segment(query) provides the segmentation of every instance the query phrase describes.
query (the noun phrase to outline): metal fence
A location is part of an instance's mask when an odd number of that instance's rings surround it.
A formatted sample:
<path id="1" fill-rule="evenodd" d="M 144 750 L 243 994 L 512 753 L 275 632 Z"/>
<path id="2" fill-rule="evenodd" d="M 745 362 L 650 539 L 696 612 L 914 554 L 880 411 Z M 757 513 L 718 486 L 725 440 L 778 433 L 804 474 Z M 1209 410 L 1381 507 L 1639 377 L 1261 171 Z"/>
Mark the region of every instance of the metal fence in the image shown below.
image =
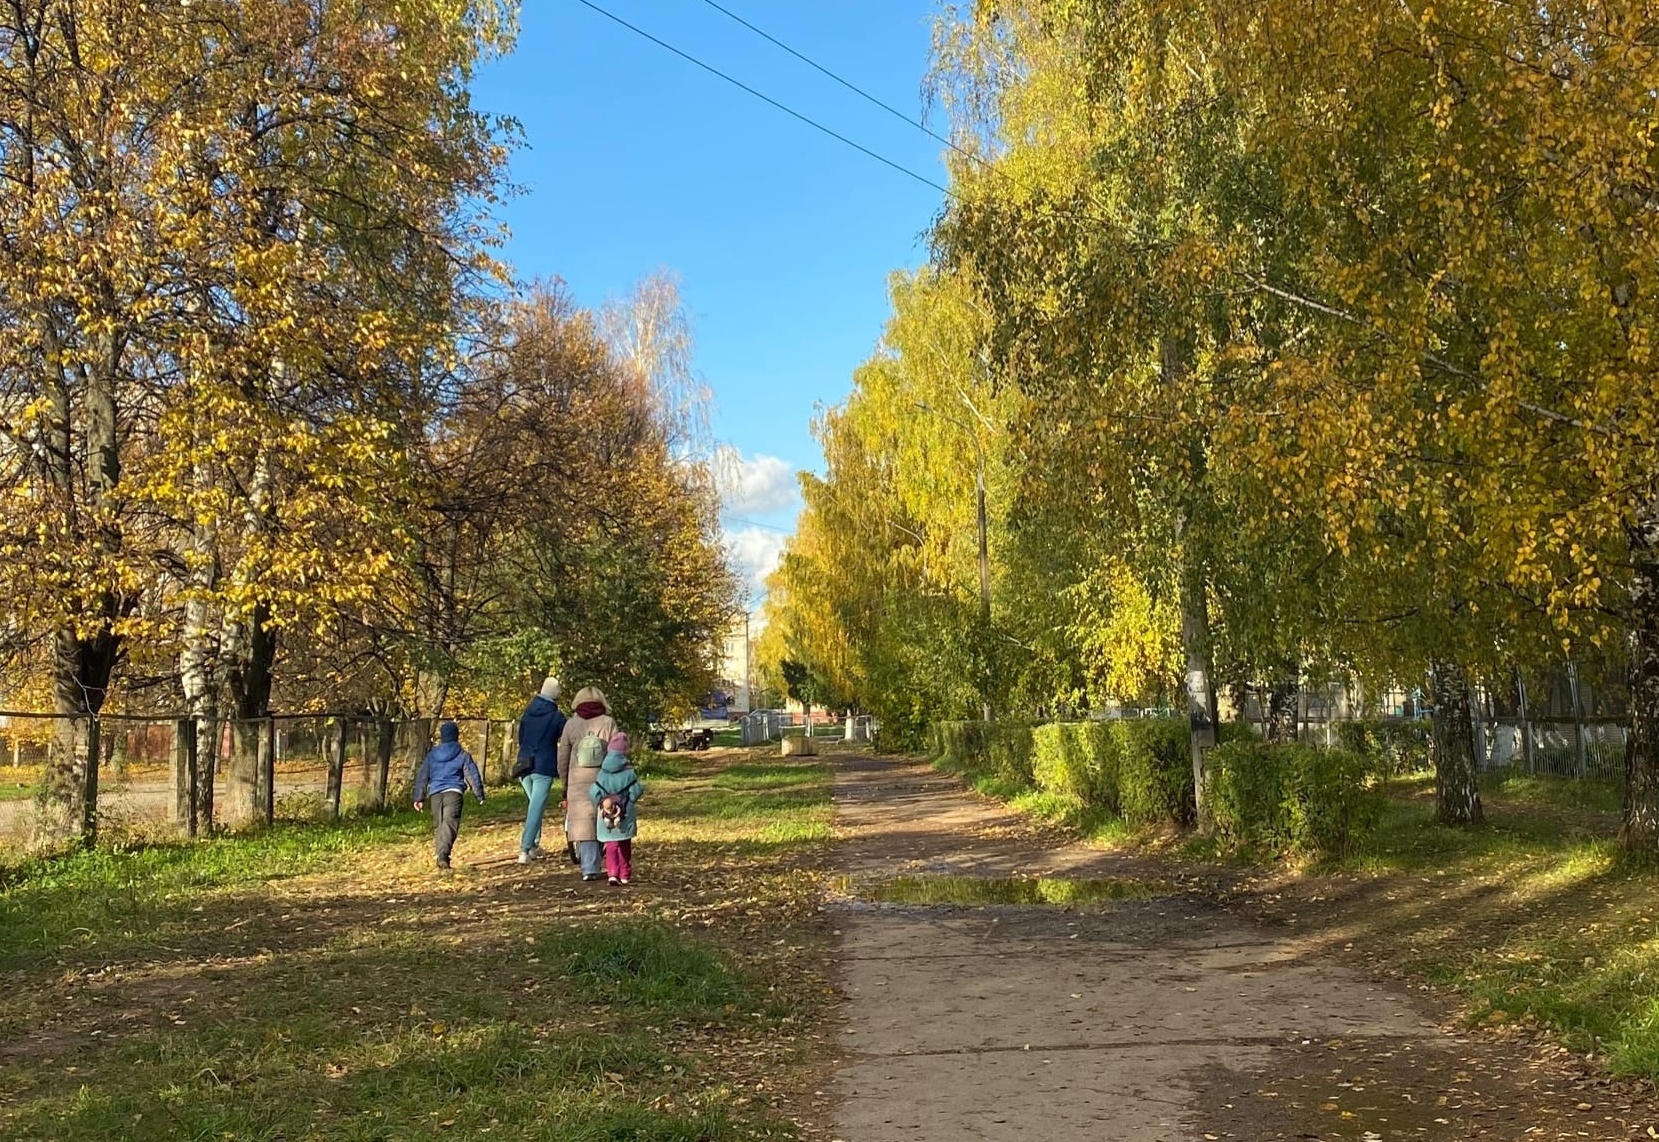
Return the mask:
<path id="1" fill-rule="evenodd" d="M 356 715 L 282 715 L 253 720 L 123 715 L 84 717 L 0 712 L 0 850 L 25 850 L 61 831 L 65 823 L 53 816 L 64 803 L 80 805 L 77 830 L 133 839 L 206 835 L 219 828 L 283 821 L 329 820 L 351 812 L 374 811 L 407 794 L 421 759 L 434 740 L 437 723 L 429 719 L 396 720 Z M 506 781 L 517 746 L 515 721 L 458 718 L 463 742 L 492 784 Z M 73 767 L 47 765 L 52 754 L 74 757 Z M 48 781 L 62 782 L 69 787 L 48 798 Z"/>
<path id="2" fill-rule="evenodd" d="M 1620 780 L 1624 777 L 1627 730 L 1622 721 L 1598 718 L 1536 719 L 1501 718 L 1477 724 L 1476 744 L 1477 758 L 1483 769 L 1514 768 L 1528 773 L 1585 779 Z"/>
<path id="3" fill-rule="evenodd" d="M 765 744 L 778 741 L 793 728 L 805 733 L 806 719 L 804 713 L 773 710 L 758 710 L 744 716 L 739 723 L 742 744 L 746 746 Z M 876 719 L 868 715 L 855 715 L 844 718 L 820 718 L 814 720 L 812 731 L 815 737 L 827 736 L 850 742 L 874 742 L 878 729 Z"/>
<path id="4" fill-rule="evenodd" d="M 1622 780 L 1625 772 L 1625 750 L 1628 731 L 1623 719 L 1599 717 L 1545 717 L 1522 719 L 1517 717 L 1478 718 L 1474 724 L 1476 763 L 1482 771 L 1510 769 L 1528 774 L 1592 780 Z M 1368 720 L 1337 716 L 1332 711 L 1319 711 L 1298 721 L 1298 738 L 1308 744 L 1331 746 L 1339 743 L 1343 723 Z M 1384 725 L 1421 725 L 1426 732 L 1430 721 L 1426 716 L 1418 718 L 1385 718 L 1376 720 Z M 1260 724 L 1249 722 L 1258 733 L 1266 732 Z"/>

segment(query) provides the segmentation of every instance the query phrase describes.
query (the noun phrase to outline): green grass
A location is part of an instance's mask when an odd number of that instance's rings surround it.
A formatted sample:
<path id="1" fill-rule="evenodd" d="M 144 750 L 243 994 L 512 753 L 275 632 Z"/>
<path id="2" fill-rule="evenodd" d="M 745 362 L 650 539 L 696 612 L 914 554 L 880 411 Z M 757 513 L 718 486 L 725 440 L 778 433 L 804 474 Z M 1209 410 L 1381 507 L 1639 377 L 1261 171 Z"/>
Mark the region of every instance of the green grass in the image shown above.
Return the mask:
<path id="1" fill-rule="evenodd" d="M 430 870 L 430 818 L 405 812 L 186 845 L 82 853 L 14 868 L 0 885 L 0 977 L 12 998 L 0 1013 L 0 1135 L 10 1139 L 398 1139 L 437 1138 L 707 1140 L 795 1137 L 795 1127 L 771 1101 L 792 1086 L 810 1091 L 818 1047 L 808 1031 L 824 1010 L 827 935 L 815 911 L 822 839 L 803 825 L 827 816 L 827 783 L 818 769 L 732 767 L 719 760 L 650 768 L 634 886 L 625 892 L 579 882 L 567 865 L 511 863 L 524 798 L 513 790 L 493 791 L 488 806 L 466 806 L 454 876 Z M 710 815 L 734 796 L 804 834 L 791 841 L 746 818 Z"/>
<path id="2" fill-rule="evenodd" d="M 833 835 L 833 813 L 827 797 L 831 779 L 828 767 L 812 762 L 790 761 L 742 761 L 729 765 L 698 786 L 695 797 L 684 802 L 683 807 L 667 811 L 673 818 L 695 817 L 708 822 L 719 822 L 733 841 L 761 846 L 797 845 L 827 842 Z"/>
<path id="3" fill-rule="evenodd" d="M 192 845 L 174 843 L 74 852 L 64 856 L 28 860 L 0 873 L 0 971 L 22 969 L 49 955 L 56 962 L 105 962 L 147 955 L 193 939 L 201 930 L 200 916 L 207 906 L 241 890 L 327 869 L 363 849 L 430 836 L 429 817 L 404 811 L 345 819 L 335 824 L 283 825 L 250 836 L 217 838 Z M 523 797 L 509 794 L 483 806 L 467 805 L 465 825 L 523 815 Z"/>
<path id="4" fill-rule="evenodd" d="M 0 781 L 0 801 L 12 801 L 32 799 L 39 790 L 39 785 Z"/>
<path id="5" fill-rule="evenodd" d="M 707 947 L 689 941 L 673 929 L 660 925 L 608 922 L 588 928 L 553 932 L 538 945 L 544 958 L 573 983 L 583 1001 L 608 1004 L 629 1015 L 666 1011 L 684 1019 L 709 1019 L 741 1002 L 754 1009 L 753 990 L 724 959 Z"/>
<path id="6" fill-rule="evenodd" d="M 1654 861 L 1632 861 L 1617 846 L 1622 791 L 1616 782 L 1529 775 L 1510 769 L 1481 776 L 1487 824 L 1471 829 L 1434 824 L 1432 774 L 1393 778 L 1380 822 L 1348 860 L 1303 867 L 1304 880 L 1277 885 L 1263 902 L 1268 913 L 1295 918 L 1297 930 L 1318 946 L 1364 950 L 1415 977 L 1458 991 L 1472 1023 L 1495 1022 L 1545 1029 L 1570 1047 L 1596 1057 L 1614 1072 L 1659 1081 L 1659 869 Z M 963 774 L 974 788 L 1027 814 L 1112 846 L 1141 846 L 1229 879 L 1253 854 L 1224 851 L 1213 839 L 1189 834 L 1171 850 L 1167 836 L 1131 832 L 1116 822 L 1097 820 L 1078 804 L 992 775 Z"/>
<path id="7" fill-rule="evenodd" d="M 1471 1023 L 1501 1022 L 1548 1028 L 1568 1046 L 1599 1058 L 1616 1073 L 1659 1079 L 1659 924 L 1655 920 L 1656 877 L 1650 863 L 1630 861 L 1616 844 L 1621 791 L 1613 784 L 1500 771 L 1481 778 L 1487 824 L 1474 828 L 1447 827 L 1432 822 L 1432 778 L 1424 775 L 1395 782 L 1385 816 L 1362 852 L 1340 871 L 1398 887 L 1388 910 L 1358 924 L 1359 929 L 1387 943 L 1412 972 L 1466 996 Z"/>
<path id="8" fill-rule="evenodd" d="M 1141 834 L 1124 822 L 1122 818 L 1104 809 L 1085 805 L 1077 799 L 1037 789 L 1028 784 L 1005 776 L 940 759 L 933 764 L 941 771 L 954 774 L 979 794 L 1005 803 L 1021 815 L 1040 822 L 1061 827 L 1091 842 L 1107 845 L 1131 843 Z"/>
<path id="9" fill-rule="evenodd" d="M 1482 775 L 1483 793 L 1499 796 L 1510 802 L 1542 807 L 1576 809 L 1609 814 L 1620 813 L 1622 806 L 1622 787 L 1619 782 L 1592 778 L 1583 780 L 1543 775 L 1529 776 L 1519 769 L 1508 769 Z"/>

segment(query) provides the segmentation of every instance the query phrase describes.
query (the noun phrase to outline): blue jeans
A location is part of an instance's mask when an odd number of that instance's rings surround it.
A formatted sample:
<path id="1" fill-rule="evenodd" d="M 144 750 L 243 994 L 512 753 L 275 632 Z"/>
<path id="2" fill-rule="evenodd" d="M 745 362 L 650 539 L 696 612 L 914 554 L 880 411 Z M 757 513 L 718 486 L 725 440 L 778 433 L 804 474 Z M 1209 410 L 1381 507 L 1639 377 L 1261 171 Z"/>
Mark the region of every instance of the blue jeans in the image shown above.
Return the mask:
<path id="1" fill-rule="evenodd" d="M 574 843 L 581 861 L 581 871 L 584 876 L 600 876 L 604 872 L 603 861 L 603 850 L 599 841 L 578 841 Z"/>
<path id="2" fill-rule="evenodd" d="M 541 836 L 544 813 L 554 779 L 550 776 L 531 774 L 522 778 L 521 782 L 529 801 L 527 815 L 521 838 L 521 851 L 528 851 L 538 846 Z"/>

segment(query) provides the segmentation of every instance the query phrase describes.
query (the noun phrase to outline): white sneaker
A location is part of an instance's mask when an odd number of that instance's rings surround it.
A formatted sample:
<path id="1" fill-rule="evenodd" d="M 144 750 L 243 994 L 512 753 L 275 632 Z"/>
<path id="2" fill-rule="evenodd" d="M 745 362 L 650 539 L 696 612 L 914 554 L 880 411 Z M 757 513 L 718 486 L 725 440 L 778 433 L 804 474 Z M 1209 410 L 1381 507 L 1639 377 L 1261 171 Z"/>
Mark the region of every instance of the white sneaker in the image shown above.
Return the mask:
<path id="1" fill-rule="evenodd" d="M 517 863 L 524 865 L 531 864 L 533 859 L 531 851 L 527 850 L 522 850 L 517 857 Z"/>
<path id="2" fill-rule="evenodd" d="M 547 854 L 539 844 L 533 846 L 528 850 L 528 854 L 531 860 L 539 861 L 546 859 Z"/>

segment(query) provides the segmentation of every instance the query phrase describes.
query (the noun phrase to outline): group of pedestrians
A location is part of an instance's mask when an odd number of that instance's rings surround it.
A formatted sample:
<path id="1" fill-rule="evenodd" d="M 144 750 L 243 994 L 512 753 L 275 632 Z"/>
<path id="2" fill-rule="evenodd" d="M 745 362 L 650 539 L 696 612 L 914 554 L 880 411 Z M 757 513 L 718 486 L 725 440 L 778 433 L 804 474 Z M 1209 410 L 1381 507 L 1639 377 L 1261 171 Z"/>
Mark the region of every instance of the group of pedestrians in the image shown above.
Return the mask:
<path id="1" fill-rule="evenodd" d="M 516 860 L 525 865 L 547 857 L 541 845 L 546 808 L 557 784 L 562 790 L 560 806 L 567 858 L 579 866 L 584 882 L 605 877 L 612 886 L 628 885 L 632 878 L 632 843 L 637 833 L 637 802 L 645 790 L 631 764 L 629 736 L 618 728 L 601 689 L 590 686 L 577 691 L 571 717 L 559 709 L 560 683 L 548 676 L 520 718 L 517 774 L 529 802 Z M 440 729 L 440 741 L 426 756 L 416 776 L 413 799 L 417 812 L 429 798 L 432 804 L 437 868 L 447 870 L 458 831 L 464 793 L 470 789 L 481 804 L 486 794 L 475 760 L 459 745 L 459 727 L 446 721 Z"/>

